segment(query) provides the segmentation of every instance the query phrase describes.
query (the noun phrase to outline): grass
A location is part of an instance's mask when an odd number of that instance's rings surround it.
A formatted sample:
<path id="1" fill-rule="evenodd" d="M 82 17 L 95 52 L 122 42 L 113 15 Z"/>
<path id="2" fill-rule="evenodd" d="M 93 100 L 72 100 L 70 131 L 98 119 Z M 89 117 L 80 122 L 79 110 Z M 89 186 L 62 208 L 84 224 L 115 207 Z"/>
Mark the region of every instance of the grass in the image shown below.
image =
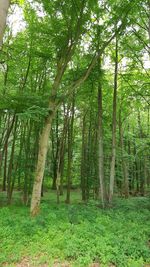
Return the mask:
<path id="1" fill-rule="evenodd" d="M 91 201 L 87 204 L 79 203 L 79 194 L 73 191 L 73 204 L 67 205 L 63 202 L 57 206 L 54 193 L 48 194 L 48 192 L 42 202 L 42 207 L 40 215 L 35 218 L 30 218 L 29 213 L 29 208 L 18 204 L 18 202 L 9 207 L 2 207 L 0 210 L 0 266 L 18 266 L 17 263 L 22 261 L 22 259 L 27 259 L 31 266 L 47 266 L 52 267 L 55 261 L 64 262 L 68 262 L 69 266 L 76 267 L 88 266 L 95 262 L 100 263 L 100 266 L 110 266 L 110 264 L 119 267 L 141 267 L 150 263 L 150 200 L 147 198 L 132 198 L 127 200 L 121 199 L 114 200 L 114 205 L 112 209 L 101 210 L 96 206 L 94 201 Z"/>

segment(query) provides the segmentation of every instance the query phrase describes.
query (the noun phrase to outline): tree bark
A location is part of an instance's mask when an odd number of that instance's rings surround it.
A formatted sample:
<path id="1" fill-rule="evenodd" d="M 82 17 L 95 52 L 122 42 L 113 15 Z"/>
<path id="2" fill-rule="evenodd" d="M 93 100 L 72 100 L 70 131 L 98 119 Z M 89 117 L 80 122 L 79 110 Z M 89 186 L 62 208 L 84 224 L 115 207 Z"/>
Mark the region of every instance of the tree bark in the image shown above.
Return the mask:
<path id="1" fill-rule="evenodd" d="M 14 114 L 12 119 L 11 122 L 8 120 L 8 124 L 6 133 L 4 137 L 4 143 L 2 151 L 0 157 L 0 169 L 1 169 L 3 158 L 4 153 L 6 148 L 7 145 L 8 147 L 8 142 L 10 135 L 12 131 L 15 120 L 15 114 Z M 10 123 L 10 127 L 9 125 Z"/>
<path id="2" fill-rule="evenodd" d="M 51 128 L 52 120 L 54 115 L 54 111 L 53 113 L 50 113 L 46 120 L 45 125 L 41 134 L 39 142 L 38 160 L 37 164 L 35 180 L 34 182 L 32 195 L 31 204 L 31 215 L 34 216 L 38 214 L 39 210 L 40 201 L 41 197 L 41 191 L 44 173 L 46 159 L 48 147 L 48 142 Z"/>
<path id="3" fill-rule="evenodd" d="M 74 121 L 75 105 L 75 95 L 73 94 L 72 106 L 71 111 L 71 116 L 70 120 L 68 124 L 68 159 L 67 176 L 67 188 L 66 203 L 69 204 L 70 202 L 70 193 L 71 189 L 72 173 L 72 166 L 73 150 L 73 131 Z"/>
<path id="4" fill-rule="evenodd" d="M 60 181 L 58 182 L 57 183 L 57 195 L 60 194 L 58 195 L 63 195 L 63 179 L 64 163 L 65 151 L 66 141 L 68 125 L 69 118 L 68 114 L 69 116 L 69 106 L 67 106 L 67 110 L 65 110 L 65 106 L 64 108 L 64 116 L 63 129 L 61 138 L 60 143 L 59 151 L 58 155 L 58 159 L 57 174 L 57 181 Z M 66 114 L 65 112 L 66 111 Z"/>
<path id="5" fill-rule="evenodd" d="M 0 49 L 2 48 L 3 38 L 4 33 L 6 25 L 6 21 L 9 7 L 10 3 L 10 0 L 1 0 L 0 3 Z"/>
<path id="6" fill-rule="evenodd" d="M 87 192 L 86 183 L 86 112 L 83 117 L 82 128 L 82 147 L 81 164 L 81 184 L 82 196 L 82 200 L 85 201 L 86 201 L 87 197 L 86 190 Z"/>
<path id="7" fill-rule="evenodd" d="M 11 192 L 12 178 L 12 174 L 14 159 L 15 146 L 17 131 L 17 127 L 18 119 L 19 118 L 15 117 L 15 121 L 14 130 L 12 144 L 11 153 L 9 163 L 7 175 L 7 192 L 8 204 L 12 203 L 11 202 Z"/>
<path id="8" fill-rule="evenodd" d="M 58 129 L 59 127 L 59 116 L 58 111 L 57 109 L 56 121 L 56 125 L 54 133 L 52 136 L 53 137 L 52 140 L 53 156 L 53 177 L 52 190 L 56 190 L 57 189 L 56 182 L 57 178 L 57 174 L 58 158 L 59 149 L 60 145 L 59 134 L 58 135 L 59 131 Z M 54 135 L 55 133 L 55 137 Z"/>
<path id="9" fill-rule="evenodd" d="M 24 148 L 25 156 L 24 165 L 25 169 L 24 174 L 24 179 L 23 196 L 23 202 L 26 206 L 28 204 L 29 194 L 29 177 L 31 172 L 30 171 L 30 166 L 28 166 L 30 161 L 32 160 L 30 160 L 31 148 L 31 137 L 32 127 L 32 123 L 33 122 L 29 121 L 29 126 L 28 124 L 26 129 L 25 127 L 25 132 L 27 129 L 27 136 L 26 138 L 27 142 L 25 142 Z"/>
<path id="10" fill-rule="evenodd" d="M 140 193 L 143 197 L 145 193 L 146 178 L 145 175 L 146 174 L 145 169 L 146 158 L 143 154 L 141 158 L 140 156 L 139 162 L 140 168 L 139 167 L 140 173 Z M 144 132 L 142 128 L 141 117 L 139 109 L 138 111 L 138 120 L 139 134 L 139 138 L 142 140 L 144 137 Z"/>
<path id="11" fill-rule="evenodd" d="M 113 103 L 113 110 L 112 127 L 112 154 L 111 158 L 110 173 L 110 177 L 109 194 L 109 203 L 111 204 L 113 196 L 114 191 L 114 187 L 115 169 L 116 151 L 116 120 L 117 102 L 117 97 L 118 75 L 118 41 L 116 36 L 116 40 L 115 57 L 115 67 L 114 82 L 114 86 Z"/>
<path id="12" fill-rule="evenodd" d="M 7 163 L 8 149 L 8 142 L 5 147 L 5 152 L 4 167 L 3 182 L 3 184 L 2 191 L 6 191 L 6 187 L 7 177 Z"/>
<path id="13" fill-rule="evenodd" d="M 99 190 L 101 198 L 102 206 L 104 209 L 105 205 L 105 197 L 106 197 L 104 181 L 104 159 L 103 142 L 103 115 L 102 98 L 102 92 L 101 81 L 99 81 L 98 90 L 98 172 L 99 176 L 100 188 Z"/>
<path id="14" fill-rule="evenodd" d="M 122 164 L 123 175 L 124 181 L 124 189 L 125 197 L 128 198 L 129 196 L 129 188 L 128 175 L 128 171 L 126 161 L 124 157 L 124 147 L 123 132 L 122 125 L 121 116 L 121 112 L 120 110 L 119 117 L 119 126 L 120 142 L 121 154 L 122 160 L 121 158 Z"/>

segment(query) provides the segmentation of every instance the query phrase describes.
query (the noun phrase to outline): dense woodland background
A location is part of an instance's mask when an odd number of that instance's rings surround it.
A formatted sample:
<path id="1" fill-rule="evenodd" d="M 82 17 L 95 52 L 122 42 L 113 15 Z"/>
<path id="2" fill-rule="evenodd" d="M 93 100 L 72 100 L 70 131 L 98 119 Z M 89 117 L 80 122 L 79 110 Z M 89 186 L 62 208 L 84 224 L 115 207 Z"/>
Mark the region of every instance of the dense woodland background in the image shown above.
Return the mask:
<path id="1" fill-rule="evenodd" d="M 113 207 L 113 199 L 137 197 L 149 197 L 150 187 L 150 71 L 150 0 L 117 1 L 111 0 L 61 0 L 23 1 L 11 1 L 8 12 L 7 23 L 0 52 L 0 193 L 0 205 L 13 204 L 19 196 L 19 202 L 31 207 L 31 216 L 38 215 L 41 198 L 46 195 L 47 202 L 53 196 L 56 203 L 65 202 L 69 204 L 74 202 L 74 192 L 77 193 L 79 202 L 87 203 L 92 199 L 101 208 L 108 208 Z M 128 266 L 123 264 L 117 266 Z"/>
<path id="2" fill-rule="evenodd" d="M 144 195 L 148 189 L 150 181 L 149 151 L 150 147 L 149 83 L 149 11 L 148 2 L 141 1 L 125 2 L 104 1 L 100 2 L 94 1 L 55 1 L 51 3 L 47 1 L 37 2 L 27 1 L 17 9 L 16 3 L 10 7 L 10 23 L 15 17 L 15 12 L 18 12 L 18 16 L 23 16 L 25 26 L 14 35 L 13 22 L 8 24 L 5 35 L 3 49 L 1 53 L 1 73 L 0 78 L 1 90 L 0 115 L 1 167 L 1 187 L 3 191 L 7 191 L 8 203 L 12 200 L 14 190 L 23 190 L 23 200 L 26 204 L 32 191 L 39 148 L 39 137 L 45 123 L 45 118 L 50 111 L 49 100 L 54 102 L 52 109 L 53 114 L 52 129 L 48 142 L 48 153 L 46 162 L 43 189 L 54 188 L 59 190 L 58 195 L 63 193 L 63 187 L 67 188 L 66 202 L 70 202 L 70 187 L 82 188 L 82 200 L 87 200 L 92 194 L 95 199 L 99 197 L 100 180 L 102 180 L 101 190 L 105 199 L 109 193 L 109 186 L 115 175 L 115 193 L 128 197 L 130 195 Z M 90 72 L 85 79 L 87 68 L 94 56 L 99 55 Z M 55 88 L 55 81 L 58 83 Z"/>

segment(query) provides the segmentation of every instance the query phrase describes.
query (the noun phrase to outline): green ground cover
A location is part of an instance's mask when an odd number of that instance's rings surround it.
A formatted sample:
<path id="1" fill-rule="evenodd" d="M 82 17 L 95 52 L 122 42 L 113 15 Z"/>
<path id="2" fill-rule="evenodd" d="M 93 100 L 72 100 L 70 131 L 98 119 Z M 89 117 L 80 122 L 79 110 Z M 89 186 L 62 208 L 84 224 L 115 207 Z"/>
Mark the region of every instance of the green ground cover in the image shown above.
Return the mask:
<path id="1" fill-rule="evenodd" d="M 9 207 L 4 206 L 0 208 L 0 266 L 15 266 L 25 258 L 29 261 L 31 266 L 53 266 L 54 262 L 68 262 L 69 266 L 86 267 L 95 262 L 102 264 L 99 266 L 107 266 L 128 267 L 141 267 L 150 262 L 150 200 L 147 198 L 132 198 L 128 200 L 119 199 L 115 201 L 112 209 L 101 210 L 93 200 L 87 204 L 79 203 L 78 198 L 78 194 L 74 193 L 74 199 L 72 205 L 66 205 L 63 201 L 58 206 L 56 203 L 54 193 L 49 201 L 49 194 L 43 199 L 41 212 L 39 216 L 35 218 L 30 218 L 29 213 L 29 207 L 24 207 L 17 202 Z"/>

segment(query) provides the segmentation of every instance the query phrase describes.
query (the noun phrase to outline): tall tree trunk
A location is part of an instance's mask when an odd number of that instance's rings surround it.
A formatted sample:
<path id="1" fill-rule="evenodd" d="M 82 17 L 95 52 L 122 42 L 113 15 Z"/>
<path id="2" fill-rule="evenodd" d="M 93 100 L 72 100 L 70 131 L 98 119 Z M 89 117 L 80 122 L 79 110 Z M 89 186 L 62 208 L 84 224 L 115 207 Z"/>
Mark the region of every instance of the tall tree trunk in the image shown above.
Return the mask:
<path id="1" fill-rule="evenodd" d="M 4 167 L 3 181 L 3 185 L 2 190 L 5 191 L 6 191 L 6 187 L 7 177 L 7 163 L 8 149 L 8 142 L 7 145 L 5 147 L 5 152 Z"/>
<path id="2" fill-rule="evenodd" d="M 18 158 L 17 165 L 18 172 L 17 175 L 18 186 L 17 187 L 19 192 L 21 189 L 21 181 L 20 177 L 21 178 L 22 162 L 22 158 L 23 148 L 25 136 L 25 128 L 21 123 L 21 129 L 20 142 L 20 146 Z"/>
<path id="3" fill-rule="evenodd" d="M 83 118 L 82 127 L 82 147 L 81 164 L 81 184 L 82 196 L 82 200 L 85 201 L 86 201 L 87 194 L 86 193 L 87 190 L 86 185 L 86 113 Z"/>
<path id="4" fill-rule="evenodd" d="M 100 193 L 102 205 L 103 209 L 105 206 L 106 195 L 105 191 L 104 176 L 104 159 L 103 142 L 103 114 L 102 97 L 102 88 L 100 78 L 99 76 L 98 94 L 98 171 L 99 175 L 100 189 L 99 191 Z"/>
<path id="5" fill-rule="evenodd" d="M 127 144 L 128 158 L 129 158 L 128 161 L 129 162 L 128 167 L 128 179 L 129 193 L 133 191 L 134 191 L 134 176 L 132 171 L 133 169 L 131 167 L 131 158 L 130 160 L 131 156 L 131 152 L 132 154 L 131 149 L 131 141 L 129 137 L 128 138 Z M 128 134 L 130 131 L 130 126 L 128 123 Z"/>
<path id="6" fill-rule="evenodd" d="M 69 106 L 67 106 L 67 110 L 66 111 L 64 106 L 64 116 L 63 129 L 61 138 L 60 143 L 58 157 L 57 175 L 57 202 L 59 202 L 59 195 L 63 195 L 63 177 L 64 163 L 65 151 L 66 141 L 68 125 L 69 117 Z"/>
<path id="7" fill-rule="evenodd" d="M 58 156 L 59 152 L 59 149 L 60 143 L 58 131 L 59 123 L 59 114 L 57 109 L 56 124 L 55 132 L 55 136 L 54 138 L 54 133 L 53 135 L 52 144 L 53 142 L 52 148 L 53 146 L 53 178 L 52 189 L 55 190 L 56 190 L 57 186 L 56 187 L 57 174 L 58 160 L 59 154 Z M 55 138 L 56 136 L 56 141 L 55 143 Z"/>
<path id="8" fill-rule="evenodd" d="M 0 49 L 1 49 L 3 41 L 3 37 L 5 29 L 7 16 L 8 12 L 8 9 L 10 4 L 10 0 L 0 0 Z"/>
<path id="9" fill-rule="evenodd" d="M 114 184 L 115 172 L 115 168 L 116 150 L 116 120 L 117 102 L 117 95 L 118 73 L 118 41 L 116 36 L 116 40 L 115 57 L 115 67 L 114 82 L 114 86 L 113 103 L 113 110 L 112 127 L 112 154 L 111 158 L 110 173 L 110 177 L 109 194 L 109 203 L 113 202 L 112 201 L 114 190 Z"/>
<path id="10" fill-rule="evenodd" d="M 9 163 L 7 175 L 7 190 L 8 204 L 12 203 L 11 202 L 11 193 L 12 177 L 12 172 L 14 159 L 15 143 L 16 141 L 17 127 L 18 118 L 16 116 L 14 128 L 13 138 L 11 152 Z"/>
<path id="11" fill-rule="evenodd" d="M 48 148 L 48 142 L 51 129 L 52 121 L 58 107 L 58 104 L 56 99 L 57 91 L 61 82 L 61 80 L 67 66 L 67 62 L 71 59 L 67 57 L 66 61 L 64 63 L 61 57 L 60 61 L 58 65 L 57 72 L 52 88 L 48 107 L 49 109 L 49 113 L 45 120 L 45 123 L 41 134 L 40 137 L 39 143 L 38 158 L 36 170 L 36 174 L 33 187 L 31 202 L 31 206 L 30 210 L 31 216 L 35 216 L 38 214 L 41 197 L 41 192 L 43 179 L 44 175 L 45 165 Z"/>
<path id="12" fill-rule="evenodd" d="M 143 197 L 145 193 L 145 187 L 146 181 L 145 172 L 143 171 L 143 167 L 145 164 L 145 159 L 144 154 L 141 158 L 140 156 L 139 162 L 140 178 L 140 193 Z M 141 119 L 140 111 L 138 109 L 138 120 L 139 134 L 139 138 L 142 140 L 144 136 L 144 133 L 142 128 Z"/>
<path id="13" fill-rule="evenodd" d="M 46 120 L 45 125 L 41 134 L 39 142 L 38 162 L 37 165 L 36 174 L 34 182 L 32 195 L 31 204 L 31 215 L 34 216 L 39 212 L 39 208 L 41 196 L 41 191 L 44 173 L 45 167 L 46 158 L 47 154 L 48 147 L 48 143 L 51 127 L 52 121 L 54 114 L 55 113 L 50 113 Z"/>
<path id="14" fill-rule="evenodd" d="M 72 165 L 73 149 L 73 131 L 74 121 L 75 105 L 75 95 L 73 94 L 72 106 L 71 111 L 71 115 L 70 122 L 68 124 L 68 159 L 67 176 L 67 188 L 66 203 L 70 204 L 70 194 L 71 188 L 72 172 Z"/>
<path id="15" fill-rule="evenodd" d="M 138 161 L 136 148 L 136 144 L 134 140 L 134 153 L 135 161 L 134 159 L 135 173 L 135 178 L 136 184 L 135 195 L 139 193 L 139 172 L 138 165 L 139 167 Z"/>
<path id="16" fill-rule="evenodd" d="M 25 132 L 27 128 L 27 133 L 26 140 L 24 148 L 25 154 L 25 161 L 24 168 L 25 166 L 24 176 L 24 180 L 23 197 L 23 202 L 26 206 L 28 204 L 29 194 L 29 178 L 31 171 L 30 173 L 30 168 L 29 163 L 31 160 L 30 161 L 31 145 L 31 137 L 32 127 L 32 123 L 33 122 L 29 121 L 29 126 L 28 124 L 26 129 L 25 127 Z"/>
<path id="17" fill-rule="evenodd" d="M 93 128 L 92 121 L 92 107 L 90 107 L 89 122 L 88 128 L 87 131 L 87 136 L 86 153 L 86 174 L 87 172 L 86 181 L 86 199 L 87 201 L 90 197 L 94 197 L 92 186 L 92 182 L 93 182 L 91 178 L 92 178 L 92 165 L 91 167 L 92 163 L 92 126 Z"/>
<path id="18" fill-rule="evenodd" d="M 128 175 L 128 171 L 126 161 L 124 157 L 124 148 L 123 133 L 122 125 L 121 116 L 121 112 L 120 110 L 119 117 L 119 126 L 120 142 L 121 154 L 122 160 L 121 158 L 122 162 L 122 168 L 123 172 L 124 184 L 124 189 L 125 197 L 128 198 L 129 196 L 129 190 Z"/>

